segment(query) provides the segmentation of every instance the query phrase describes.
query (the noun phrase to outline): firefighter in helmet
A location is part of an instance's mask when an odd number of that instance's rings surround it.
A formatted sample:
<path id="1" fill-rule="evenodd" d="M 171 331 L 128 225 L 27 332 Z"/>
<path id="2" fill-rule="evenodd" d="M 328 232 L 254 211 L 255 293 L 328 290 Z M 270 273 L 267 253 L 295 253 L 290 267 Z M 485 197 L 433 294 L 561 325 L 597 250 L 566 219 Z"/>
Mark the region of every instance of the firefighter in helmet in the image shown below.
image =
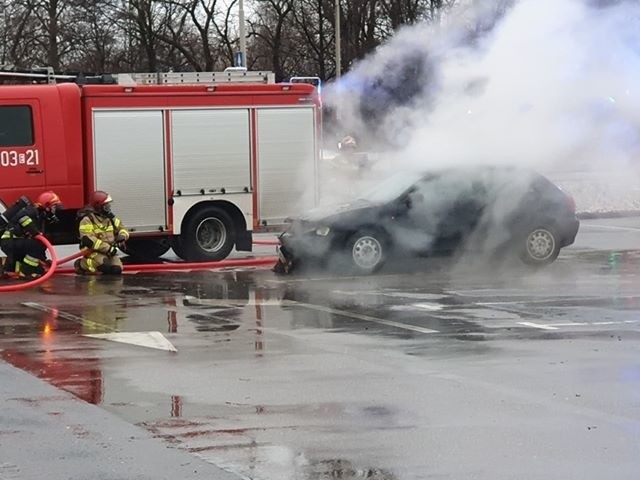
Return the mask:
<path id="1" fill-rule="evenodd" d="M 46 225 L 58 222 L 57 214 L 63 208 L 61 200 L 55 192 L 47 191 L 40 194 L 34 204 L 24 196 L 14 207 L 10 207 L 5 213 L 7 222 L 0 240 L 0 247 L 8 257 L 4 268 L 5 272 L 15 271 L 20 278 L 36 278 L 44 274 L 43 263 L 46 263 L 46 246 L 33 237 L 44 233 Z"/>
<path id="2" fill-rule="evenodd" d="M 360 151 L 358 143 L 354 137 L 350 135 L 347 135 L 338 142 L 339 154 L 335 157 L 334 162 L 339 167 L 360 172 L 369 168 L 369 159 L 367 154 Z"/>
<path id="3" fill-rule="evenodd" d="M 129 238 L 129 234 L 120 221 L 113 213 L 111 209 L 112 199 L 108 193 L 103 191 L 95 191 L 91 196 L 90 202 L 78 212 L 80 247 L 89 249 L 91 252 L 83 258 L 76 260 L 74 267 L 77 274 L 94 274 L 98 273 L 118 275 L 122 273 L 122 263 L 117 254 L 118 247 L 124 247 L 124 243 Z"/>

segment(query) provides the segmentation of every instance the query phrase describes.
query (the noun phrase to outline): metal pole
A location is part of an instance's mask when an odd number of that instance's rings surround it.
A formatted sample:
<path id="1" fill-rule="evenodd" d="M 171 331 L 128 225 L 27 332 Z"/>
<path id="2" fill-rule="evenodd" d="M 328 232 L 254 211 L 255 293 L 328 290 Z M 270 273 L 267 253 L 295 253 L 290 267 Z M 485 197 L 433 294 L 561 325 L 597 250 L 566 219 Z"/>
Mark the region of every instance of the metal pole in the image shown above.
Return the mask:
<path id="1" fill-rule="evenodd" d="M 336 72 L 336 77 L 338 80 L 341 76 L 341 23 L 340 0 L 335 0 L 335 50 Z"/>
<path id="2" fill-rule="evenodd" d="M 244 4 L 244 0 L 239 0 L 239 29 L 240 45 L 240 49 L 242 56 L 242 66 L 247 68 L 247 54 L 245 24 Z"/>

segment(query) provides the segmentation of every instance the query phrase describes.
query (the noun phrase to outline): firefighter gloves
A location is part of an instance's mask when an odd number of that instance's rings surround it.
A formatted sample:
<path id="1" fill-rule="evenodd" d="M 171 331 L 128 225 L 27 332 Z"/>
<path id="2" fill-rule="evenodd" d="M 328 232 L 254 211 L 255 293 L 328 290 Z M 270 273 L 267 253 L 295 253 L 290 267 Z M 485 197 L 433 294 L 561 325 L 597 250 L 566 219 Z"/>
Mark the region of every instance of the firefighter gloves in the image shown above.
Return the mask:
<path id="1" fill-rule="evenodd" d="M 80 247 L 93 249 L 94 244 L 90 237 L 86 236 L 82 236 L 80 242 Z"/>

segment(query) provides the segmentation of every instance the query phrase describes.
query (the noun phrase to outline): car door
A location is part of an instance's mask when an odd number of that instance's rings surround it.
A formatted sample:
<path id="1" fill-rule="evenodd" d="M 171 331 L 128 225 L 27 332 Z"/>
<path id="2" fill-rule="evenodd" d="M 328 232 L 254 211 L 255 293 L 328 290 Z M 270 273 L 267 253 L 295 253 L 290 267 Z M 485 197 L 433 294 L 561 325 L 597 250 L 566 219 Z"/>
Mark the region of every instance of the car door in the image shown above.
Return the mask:
<path id="1" fill-rule="evenodd" d="M 474 232 L 484 207 L 483 197 L 484 197 L 483 185 L 466 172 L 452 170 L 444 173 L 434 178 L 430 178 L 421 185 L 423 192 L 424 202 L 422 215 L 426 220 L 428 227 L 434 236 L 432 251 L 450 251 L 455 249 Z"/>
<path id="2" fill-rule="evenodd" d="M 419 180 L 403 195 L 398 200 L 397 212 L 394 218 L 395 222 L 394 231 L 396 242 L 402 248 L 418 254 L 427 254 L 432 251 L 438 239 L 442 221 L 446 214 L 448 202 L 441 187 L 439 175 L 429 175 Z"/>

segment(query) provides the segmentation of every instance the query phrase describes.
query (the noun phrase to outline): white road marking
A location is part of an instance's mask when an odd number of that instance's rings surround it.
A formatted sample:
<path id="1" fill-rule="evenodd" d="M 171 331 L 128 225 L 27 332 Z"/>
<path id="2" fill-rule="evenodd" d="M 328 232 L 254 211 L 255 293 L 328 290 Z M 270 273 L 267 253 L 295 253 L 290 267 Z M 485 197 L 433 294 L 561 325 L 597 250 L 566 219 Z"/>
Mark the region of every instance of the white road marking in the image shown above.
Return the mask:
<path id="1" fill-rule="evenodd" d="M 531 322 L 517 322 L 521 325 L 527 326 L 529 327 L 541 329 L 546 330 L 556 330 L 559 328 L 552 326 L 539 324 Z"/>
<path id="2" fill-rule="evenodd" d="M 559 302 L 576 301 L 583 301 L 587 300 L 589 301 L 601 299 L 605 298 L 609 299 L 611 297 L 555 297 L 551 298 L 547 297 L 545 299 L 535 300 L 528 300 L 524 299 L 520 300 L 503 301 L 489 302 L 472 302 L 473 305 L 485 306 L 506 305 L 543 304 L 550 304 Z M 618 298 L 626 298 L 624 297 L 615 297 Z M 635 296 L 631 297 L 635 299 Z"/>
<path id="3" fill-rule="evenodd" d="M 585 322 L 567 322 L 563 323 L 559 323 L 547 324 L 547 326 L 551 327 L 556 329 L 560 327 L 583 326 L 587 326 L 592 324 L 593 323 Z"/>
<path id="4" fill-rule="evenodd" d="M 541 324 L 530 322 L 517 322 L 522 325 L 540 329 L 549 330 L 556 330 L 562 327 L 594 326 L 601 326 L 614 325 L 625 324 L 638 323 L 640 320 L 627 320 L 623 321 L 611 321 L 589 322 L 567 322 L 559 323 Z"/>
<path id="5" fill-rule="evenodd" d="M 282 300 L 280 299 L 225 299 L 202 299 L 187 295 L 183 298 L 191 305 L 198 306 L 209 306 L 216 307 L 233 305 L 234 307 L 251 306 L 282 306 Z"/>
<path id="6" fill-rule="evenodd" d="M 436 330 L 426 328 L 402 323 L 378 318 L 370 316 L 323 306 L 293 301 L 286 301 L 282 304 L 301 307 L 323 312 L 355 319 L 379 324 L 416 332 L 428 334 L 439 332 Z"/>
<path id="7" fill-rule="evenodd" d="M 154 331 L 149 332 L 118 332 L 102 334 L 87 334 L 83 336 L 94 338 L 150 348 L 164 350 L 174 352 L 178 352 L 174 345 L 165 338 L 160 332 Z"/>
<path id="8" fill-rule="evenodd" d="M 413 307 L 424 310 L 431 311 L 437 311 L 441 310 L 445 307 L 444 306 L 440 304 L 422 303 L 416 303 L 411 305 L 413 306 Z"/>
<path id="9" fill-rule="evenodd" d="M 632 227 L 628 227 L 612 226 L 606 225 L 588 224 L 582 223 L 581 226 L 584 227 L 598 228 L 602 229 L 617 230 L 640 232 L 640 228 Z"/>
<path id="10" fill-rule="evenodd" d="M 625 324 L 638 323 L 638 320 L 627 320 L 623 321 L 610 321 L 588 322 L 574 322 L 556 323 L 548 324 L 549 326 L 558 327 L 585 326 L 589 326 L 594 325 L 592 326 L 614 325 Z"/>
<path id="11" fill-rule="evenodd" d="M 393 292 L 385 291 L 381 293 L 386 296 L 393 297 L 406 298 L 420 300 L 439 300 L 447 297 L 446 295 L 438 294 L 425 293 L 405 292 Z"/>
<path id="12" fill-rule="evenodd" d="M 459 314 L 478 319 L 492 320 L 496 321 L 517 320 L 523 318 L 517 313 L 512 311 L 501 309 L 475 308 L 456 308 L 448 311 L 449 315 L 454 315 Z"/>

